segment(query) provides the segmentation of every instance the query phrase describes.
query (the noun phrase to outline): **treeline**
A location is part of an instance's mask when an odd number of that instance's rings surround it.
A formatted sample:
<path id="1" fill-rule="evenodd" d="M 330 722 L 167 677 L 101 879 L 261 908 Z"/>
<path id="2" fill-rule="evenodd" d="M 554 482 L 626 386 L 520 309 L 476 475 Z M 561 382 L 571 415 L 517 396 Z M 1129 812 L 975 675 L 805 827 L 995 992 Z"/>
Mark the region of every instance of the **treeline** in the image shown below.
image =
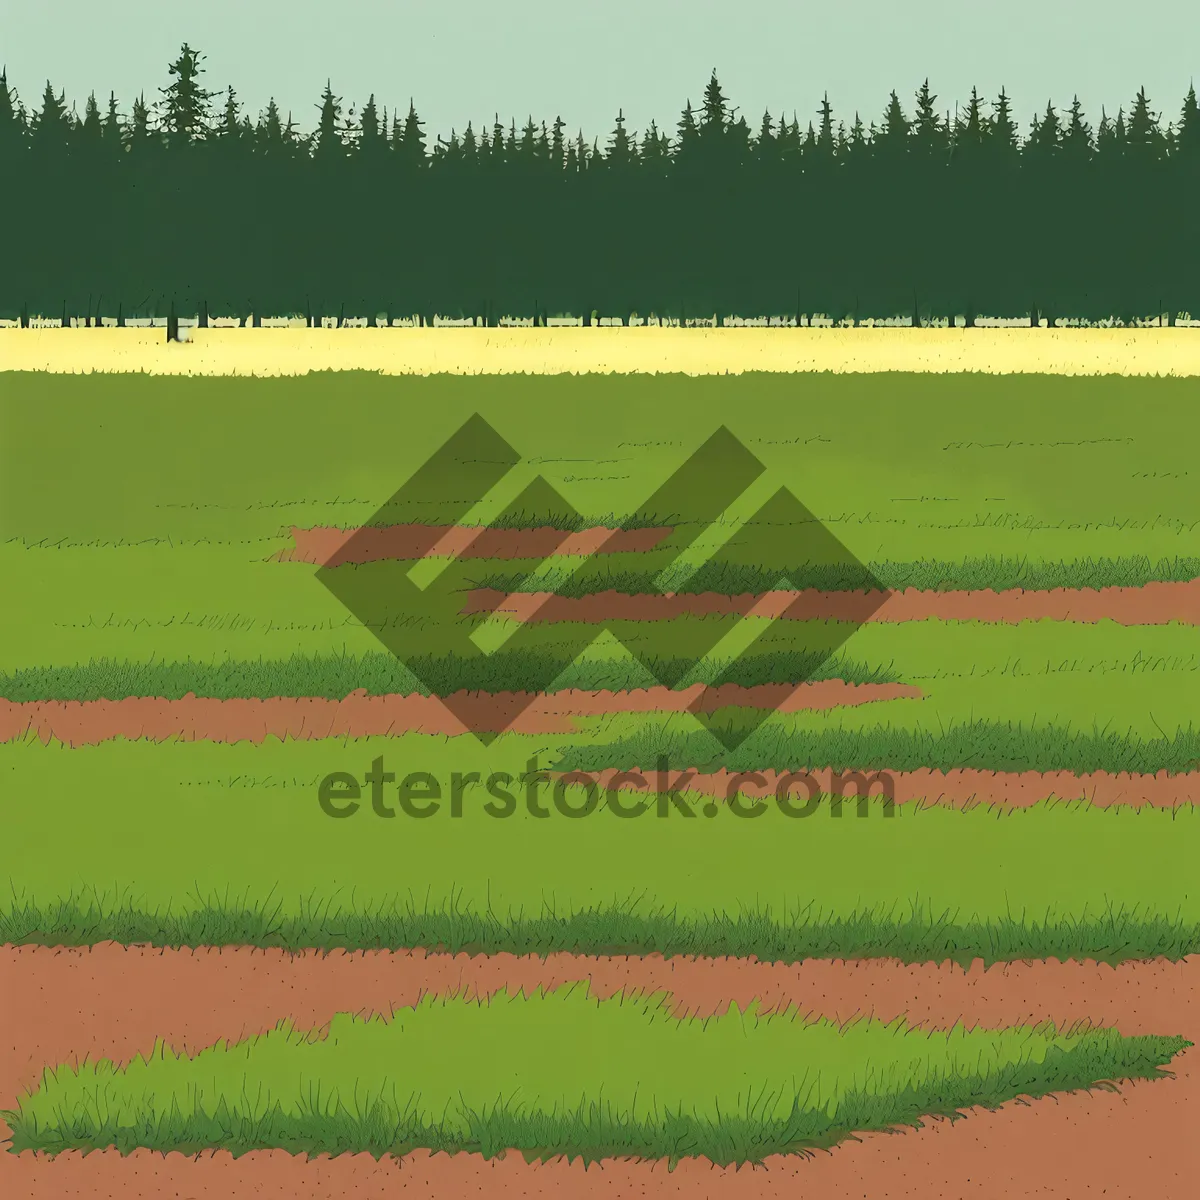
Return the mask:
<path id="1" fill-rule="evenodd" d="M 390 114 L 371 98 L 357 111 L 325 86 L 315 127 L 305 133 L 272 102 L 252 121 L 230 87 L 220 94 L 204 86 L 203 56 L 185 44 L 155 102 L 139 96 L 126 117 L 115 96 L 87 99 L 82 117 L 48 81 L 39 103 L 27 106 L 0 76 L 0 315 L 165 315 L 172 304 L 182 313 L 530 315 L 612 313 L 874 316 L 1020 315 L 1122 318 L 1200 310 L 1200 115 L 1192 86 L 1176 119 L 1163 120 L 1142 89 L 1130 104 L 1090 125 L 1077 99 L 1061 114 L 1050 104 L 1022 136 L 1004 90 L 989 104 L 974 91 L 964 112 L 942 112 L 926 81 L 907 109 L 895 92 L 878 122 L 837 118 L 826 98 L 812 122 L 765 113 L 754 129 L 731 105 L 714 72 L 697 108 L 689 100 L 673 130 L 629 131 L 620 112 L 605 143 L 567 134 L 563 120 L 493 123 L 430 139 L 415 108 Z"/>

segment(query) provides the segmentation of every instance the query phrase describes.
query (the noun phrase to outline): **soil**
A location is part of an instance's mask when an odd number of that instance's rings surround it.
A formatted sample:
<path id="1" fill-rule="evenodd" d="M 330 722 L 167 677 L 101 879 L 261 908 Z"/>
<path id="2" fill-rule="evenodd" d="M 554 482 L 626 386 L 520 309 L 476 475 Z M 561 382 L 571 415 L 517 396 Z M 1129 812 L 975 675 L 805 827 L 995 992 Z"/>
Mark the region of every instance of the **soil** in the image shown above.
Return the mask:
<path id="1" fill-rule="evenodd" d="M 365 527 L 356 531 L 330 527 L 292 528 L 294 549 L 280 553 L 280 561 L 298 561 L 332 566 L 386 560 L 414 560 L 433 554 L 466 559 L 541 559 L 554 556 L 587 556 L 591 554 L 646 551 L 653 549 L 672 531 L 667 527 L 622 530 L 605 527 L 593 527 L 574 532 L 544 526 L 526 529 L 404 524 L 385 527 Z"/>
<path id="2" fill-rule="evenodd" d="M 1047 772 L 998 772 L 969 769 L 935 770 L 925 768 L 909 771 L 863 771 L 873 795 L 881 794 L 880 775 L 891 781 L 893 801 L 898 804 L 916 801 L 961 807 L 976 802 L 1025 808 L 1053 796 L 1064 801 L 1084 801 L 1098 807 L 1125 805 L 1173 808 L 1200 802 L 1200 773 L 1140 775 L 1097 772 L 1080 775 L 1067 771 Z M 689 775 L 685 790 L 726 797 L 735 778 L 737 790 L 745 795 L 772 798 L 784 772 L 763 769 L 756 778 L 724 770 Z M 633 790 L 654 790 L 656 779 L 654 767 L 639 768 L 645 779 L 645 787 L 624 777 L 620 786 Z M 840 775 L 826 767 L 810 773 L 828 795 Z M 614 776 L 628 773 L 614 768 L 599 773 L 596 778 L 603 789 Z M 857 793 L 849 778 L 854 772 L 845 772 L 844 794 L 850 804 Z M 792 789 L 795 803 L 803 803 L 807 795 L 797 782 Z M 669 774 L 669 783 L 676 787 L 682 772 L 673 769 Z"/>
<path id="3" fill-rule="evenodd" d="M 290 955 L 275 950 L 153 950 L 105 944 L 86 949 L 0 948 L 0 990 L 5 1006 L 5 1035 L 0 1042 L 0 1107 L 10 1107 L 50 1063 L 109 1058 L 121 1063 L 150 1050 L 156 1036 L 185 1051 L 266 1031 L 285 1017 L 316 1027 L 339 1011 L 383 1011 L 413 1002 L 424 992 L 512 990 L 588 978 L 601 996 L 626 987 L 672 991 L 678 1011 L 708 1014 L 758 998 L 769 1008 L 791 1003 L 804 1012 L 843 1020 L 865 1013 L 939 1029 L 962 1021 L 986 1027 L 1051 1020 L 1063 1027 L 1086 1020 L 1130 1034 L 1179 1034 L 1200 1043 L 1200 958 L 1109 965 L 1049 961 L 963 969 L 950 964 L 811 961 L 794 965 L 727 960 L 482 956 L 370 952 Z M 1200 1101 L 1199 1047 L 1174 1058 L 1170 1078 L 1008 1103 L 993 1113 L 973 1108 L 957 1121 L 931 1117 L 917 1130 L 867 1134 L 811 1156 L 774 1156 L 761 1168 L 716 1168 L 703 1160 L 686 1160 L 671 1173 L 665 1163 L 612 1160 L 589 1167 L 560 1160 L 529 1166 L 517 1154 L 489 1162 L 476 1155 L 414 1154 L 378 1162 L 365 1154 L 310 1160 L 280 1152 L 177 1154 L 0 1154 L 0 1192 L 11 1197 L 220 1197 L 224 1200 L 295 1200 L 300 1197 L 516 1197 L 787 1198 L 1001 1200 L 1022 1196 L 1119 1200 L 1191 1200 L 1200 1163 L 1193 1118 Z"/>
<path id="4" fill-rule="evenodd" d="M 631 595 L 608 591 L 570 598 L 549 593 L 505 593 L 488 588 L 470 591 L 463 614 L 496 612 L 523 620 L 598 623 L 609 621 L 669 620 L 685 615 L 745 615 L 806 620 L 906 622 L 933 619 L 1015 624 L 1029 619 L 1093 623 L 1107 619 L 1123 625 L 1200 624 L 1200 579 L 1183 582 L 1151 582 L 1138 587 L 1075 589 L 936 592 L 911 589 L 893 592 L 823 592 L 815 590 L 725 596 L 714 593 Z"/>
<path id="5" fill-rule="evenodd" d="M 574 732 L 574 718 L 623 712 L 714 711 L 720 707 L 736 706 L 786 712 L 823 709 L 900 698 L 921 698 L 920 688 L 898 683 L 852 684 L 837 679 L 802 684 L 724 685 L 706 690 L 702 684 L 678 691 L 662 687 L 615 692 L 569 689 L 545 694 L 457 692 L 445 698 L 416 695 L 369 695 L 362 689 L 339 701 L 320 697 L 247 699 L 212 699 L 189 694 L 179 699 L 129 698 L 121 700 L 0 702 L 0 742 L 21 738 L 32 732 L 44 741 L 56 739 L 74 747 L 119 737 L 155 740 L 262 741 L 268 737 L 303 739 L 378 736 L 415 732 L 453 736 L 466 731 L 546 734 Z"/>

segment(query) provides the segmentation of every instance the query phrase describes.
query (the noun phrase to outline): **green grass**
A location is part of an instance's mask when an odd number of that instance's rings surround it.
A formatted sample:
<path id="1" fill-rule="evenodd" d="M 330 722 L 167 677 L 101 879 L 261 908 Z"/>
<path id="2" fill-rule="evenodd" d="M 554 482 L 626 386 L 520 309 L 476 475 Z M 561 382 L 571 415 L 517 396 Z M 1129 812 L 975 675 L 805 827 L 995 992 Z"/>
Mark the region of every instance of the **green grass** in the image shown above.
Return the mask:
<path id="1" fill-rule="evenodd" d="M 754 911 L 683 918 L 671 911 L 638 913 L 617 905 L 558 916 L 508 917 L 395 904 L 365 911 L 314 902 L 302 902 L 298 915 L 285 915 L 269 900 L 253 906 L 217 899 L 178 913 L 150 910 L 128 899 L 89 895 L 70 896 L 45 908 L 17 900 L 0 912 L 0 945 L 87 946 L 105 942 L 179 948 L 251 946 L 299 952 L 308 949 L 358 951 L 421 949 L 435 953 L 545 956 L 556 953 L 603 956 L 726 957 L 790 964 L 812 959 L 896 959 L 906 963 L 953 962 L 963 966 L 1054 958 L 1115 964 L 1132 959 L 1163 958 L 1174 961 L 1200 952 L 1200 925 L 1135 911 L 1111 912 L 1094 918 L 1038 919 L 1007 917 L 961 923 L 948 913 L 879 911 L 836 917 L 798 913 L 790 923 Z"/>
<path id="2" fill-rule="evenodd" d="M 754 1006 L 704 1019 L 673 1016 L 667 994 L 593 998 L 581 984 L 529 995 L 499 993 L 486 1000 L 433 996 L 384 1016 L 335 1015 L 324 1030 L 302 1030 L 290 1024 L 235 1044 L 220 1043 L 188 1057 L 159 1042 L 149 1056 L 118 1068 L 109 1060 L 51 1069 L 5 1118 L 13 1128 L 13 1150 L 115 1147 L 119 1150 L 285 1149 L 291 1152 L 401 1154 L 416 1147 L 497 1155 L 512 1148 L 535 1160 L 560 1154 L 592 1160 L 621 1156 L 671 1160 L 701 1155 L 718 1164 L 760 1162 L 770 1154 L 832 1145 L 856 1131 L 918 1124 L 922 1116 L 1013 1099 L 1155 1076 L 1189 1043 L 1178 1036 L 1124 1037 L 1114 1030 L 1031 1027 L 934 1031 L 863 1018 L 845 1024 L 805 1019 L 795 1009 L 763 1014 Z"/>
<path id="3" fill-rule="evenodd" d="M 664 945 L 702 954 L 730 945 L 763 955 L 837 951 L 837 945 L 923 957 L 954 953 L 1018 955 L 1070 945 L 1129 957 L 1194 948 L 1200 897 L 1192 882 L 1200 851 L 1200 805 L 1168 809 L 1093 806 L 1049 800 L 1024 809 L 940 807 L 870 802 L 864 818 L 848 803 L 839 819 L 827 803 L 806 819 L 789 818 L 772 802 L 748 818 L 703 796 L 684 797 L 684 807 L 652 799 L 639 817 L 625 820 L 605 806 L 578 820 L 562 814 L 585 807 L 584 788 L 539 786 L 543 817 L 534 814 L 522 776 L 548 766 L 547 743 L 587 744 L 589 734 L 557 739 L 505 734 L 485 748 L 473 739 L 408 734 L 401 737 L 251 744 L 109 742 L 72 749 L 30 741 L 0 745 L 0 781 L 5 807 L 5 836 L 0 845 L 0 907 L 6 936 L 54 942 L 140 939 L 159 930 L 169 939 L 288 937 L 323 946 L 344 938 L 369 944 L 513 937 L 515 945 L 565 948 L 576 938 L 589 949 Z M 343 770 L 361 781 L 376 758 L 397 779 L 383 790 L 390 819 L 376 815 L 365 781 L 359 810 L 336 820 L 321 810 L 317 789 L 325 775 Z M 399 808 L 396 787 L 407 775 L 429 772 L 441 790 L 436 813 L 418 820 Z M 510 806 L 485 790 L 490 781 L 514 796 Z M 629 792 L 620 798 L 630 809 L 646 796 Z"/>
<path id="4" fill-rule="evenodd" d="M 579 597 L 609 590 L 634 595 L 674 591 L 680 594 L 758 595 L 772 590 L 813 589 L 828 592 L 914 589 L 922 591 L 1095 589 L 1119 586 L 1135 587 L 1156 581 L 1189 581 L 1200 577 L 1200 557 L 1161 558 L 1155 562 L 1145 556 L 1048 562 L 998 557 L 971 558 L 958 561 L 875 562 L 867 564 L 805 564 L 772 568 L 736 563 L 703 564 L 689 573 L 685 567 L 675 571 L 623 570 L 611 564 L 597 561 L 574 571 L 549 569 L 531 576 L 528 570 L 483 572 L 464 563 L 459 568 L 473 586 L 506 592 L 547 591 L 567 597 Z"/>
<path id="5" fill-rule="evenodd" d="M 491 693 L 504 691 L 625 690 L 658 686 L 657 677 L 675 678 L 688 661 L 654 658 L 649 671 L 633 658 L 584 658 L 566 664 L 554 653 L 502 652 L 469 660 L 450 655 L 416 657 L 407 666 L 385 652 L 358 656 L 295 656 L 281 661 L 165 662 L 128 662 L 100 659 L 76 666 L 28 668 L 0 675 L 0 697 L 11 701 L 123 699 L 129 697 L 180 698 L 188 693 L 217 699 L 278 696 L 341 699 L 360 688 L 372 695 L 449 695 L 461 689 Z M 853 683 L 893 682 L 897 677 L 885 669 L 816 651 L 752 656 L 704 664 L 688 676 L 688 683 L 717 681 L 745 686 L 837 679 Z"/>
<path id="6" fill-rule="evenodd" d="M 524 457 L 505 496 L 540 474 L 580 513 L 635 513 L 710 432 L 725 424 L 772 472 L 767 494 L 782 482 L 833 528 L 860 561 L 955 561 L 974 556 L 1024 557 L 1036 561 L 1200 555 L 1200 510 L 1191 451 L 1200 432 L 1200 379 L 915 373 L 617 377 L 598 376 L 386 377 L 366 372 L 321 372 L 294 378 L 229 378 L 30 374 L 6 373 L 0 415 L 0 538 L 231 539 L 273 536 L 290 524 L 353 527 L 366 521 L 472 413 L 479 412 Z M 435 523 L 463 516 L 433 507 L 393 517 Z M 113 488 L 110 463 L 123 463 L 123 486 Z M 746 497 L 745 516 L 766 497 Z M 563 411 L 571 412 L 570 435 L 563 433 Z"/>
<path id="7" fill-rule="evenodd" d="M 672 769 L 732 770 L 833 768 L 905 771 L 968 768 L 991 772 L 1052 771 L 1152 774 L 1200 771 L 1200 731 L 1189 726 L 1168 737 L 1148 738 L 1097 728 L 1085 733 L 1062 727 L 982 720 L 964 720 L 937 730 L 905 728 L 882 724 L 857 728 L 796 728 L 778 717 L 762 724 L 733 750 L 726 750 L 710 733 L 691 724 L 642 718 L 635 732 L 607 741 L 597 740 L 567 747 L 553 765 L 556 770 L 598 771 L 610 767 L 651 769 L 664 758 Z M 724 718 L 713 726 L 735 731 L 749 720 L 727 709 Z"/>

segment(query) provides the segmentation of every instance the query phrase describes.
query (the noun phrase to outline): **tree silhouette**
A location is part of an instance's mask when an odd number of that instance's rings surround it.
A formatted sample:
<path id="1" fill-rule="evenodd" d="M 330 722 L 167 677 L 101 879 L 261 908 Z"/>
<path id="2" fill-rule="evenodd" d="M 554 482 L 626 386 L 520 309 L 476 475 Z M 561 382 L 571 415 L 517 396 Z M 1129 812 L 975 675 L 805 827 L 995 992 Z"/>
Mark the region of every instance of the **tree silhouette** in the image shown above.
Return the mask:
<path id="1" fill-rule="evenodd" d="M 326 162 L 344 156 L 345 149 L 340 128 L 340 122 L 342 114 L 341 99 L 332 93 L 330 81 L 328 80 L 318 107 L 320 112 L 313 150 L 314 158 Z"/>
<path id="2" fill-rule="evenodd" d="M 652 119 L 638 138 L 619 109 L 611 136 L 566 138 L 564 120 L 495 123 L 426 139 L 414 106 L 344 105 L 327 80 L 315 120 L 302 132 L 272 99 L 254 121 L 226 87 L 211 112 L 199 56 L 185 42 L 156 116 L 140 94 L 126 126 L 110 93 L 107 116 L 93 95 L 75 106 L 50 84 L 29 118 L 0 70 L 0 214 L 26 231 L 6 247 L 0 309 L 90 312 L 101 294 L 127 313 L 152 309 L 333 313 L 606 311 L 911 314 L 995 312 L 1097 316 L 1200 309 L 1200 251 L 1189 221 L 1116 221 L 1113 214 L 1142 210 L 1186 214 L 1200 209 L 1200 115 L 1192 86 L 1174 123 L 1155 114 L 1144 90 L 1112 119 L 1102 110 L 1095 140 L 1077 97 L 1061 116 L 1049 102 L 1019 136 L 1006 91 L 988 106 L 973 88 L 969 104 L 941 114 L 928 79 L 916 91 L 911 121 L 893 92 L 878 124 L 836 119 L 826 94 L 810 124 L 765 112 L 752 128 L 711 72 L 698 109 L 688 101 L 671 138 Z M 386 223 L 313 221 L 315 213 L 387 211 Z M 181 239 L 172 224 L 184 206 L 206 215 Z M 462 236 L 482 216 L 490 223 L 484 237 Z"/>
<path id="3" fill-rule="evenodd" d="M 634 165 L 635 159 L 629 134 L 624 127 L 623 109 L 618 111 L 615 127 L 610 137 L 606 152 L 606 165 L 615 170 L 623 171 L 628 169 Z"/>
<path id="4" fill-rule="evenodd" d="M 184 42 L 179 57 L 167 68 L 174 81 L 160 91 L 163 97 L 162 127 L 169 147 L 184 146 L 203 139 L 208 131 L 209 103 L 216 94 L 201 87 L 199 77 L 205 70 L 199 65 L 204 58 Z"/>

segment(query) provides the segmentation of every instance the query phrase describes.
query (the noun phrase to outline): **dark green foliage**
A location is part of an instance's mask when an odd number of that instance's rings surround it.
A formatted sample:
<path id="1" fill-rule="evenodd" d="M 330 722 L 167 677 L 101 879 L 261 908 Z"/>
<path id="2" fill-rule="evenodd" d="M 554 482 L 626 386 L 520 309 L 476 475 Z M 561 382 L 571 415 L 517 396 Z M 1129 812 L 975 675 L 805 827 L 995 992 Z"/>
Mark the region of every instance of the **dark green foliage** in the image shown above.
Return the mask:
<path id="1" fill-rule="evenodd" d="M 1094 139 L 1077 101 L 1060 118 L 1051 103 L 1022 144 L 1005 91 L 990 105 L 976 92 L 955 119 L 940 116 L 928 80 L 917 90 L 911 118 L 894 91 L 878 124 L 839 119 L 827 94 L 806 134 L 796 116 L 749 125 L 712 72 L 698 109 L 689 100 L 670 139 L 653 122 L 642 133 L 627 128 L 622 109 L 604 145 L 533 118 L 429 138 L 411 98 L 406 113 L 380 114 L 373 94 L 358 112 L 325 86 L 312 136 L 302 136 L 272 102 L 257 123 L 239 114 L 232 90 L 214 115 L 199 53 L 183 45 L 155 112 L 139 96 L 125 126 L 111 97 L 107 119 L 90 100 L 76 136 L 65 96 L 49 84 L 30 120 L 0 74 L 0 156 L 8 162 L 0 218 L 27 226 L 0 280 L 0 309 L 82 312 L 90 295 L 130 315 L 209 307 L 227 312 L 518 314 L 597 313 L 890 316 L 1051 315 L 1093 320 L 1200 311 L 1200 246 L 1179 223 L 1117 221 L 1127 211 L 1190 213 L 1200 200 L 1200 116 L 1192 88 L 1176 121 L 1164 126 L 1143 91 L 1114 120 L 1102 115 Z M 488 237 L 463 236 L 479 212 L 479 168 L 488 170 Z M 207 216 L 181 239 L 173 233 L 179 195 Z M 68 220 L 81 195 L 104 214 L 104 232 Z M 348 221 L 344 213 L 387 212 L 387 221 Z M 877 220 L 881 196 L 888 197 L 889 220 Z"/>

